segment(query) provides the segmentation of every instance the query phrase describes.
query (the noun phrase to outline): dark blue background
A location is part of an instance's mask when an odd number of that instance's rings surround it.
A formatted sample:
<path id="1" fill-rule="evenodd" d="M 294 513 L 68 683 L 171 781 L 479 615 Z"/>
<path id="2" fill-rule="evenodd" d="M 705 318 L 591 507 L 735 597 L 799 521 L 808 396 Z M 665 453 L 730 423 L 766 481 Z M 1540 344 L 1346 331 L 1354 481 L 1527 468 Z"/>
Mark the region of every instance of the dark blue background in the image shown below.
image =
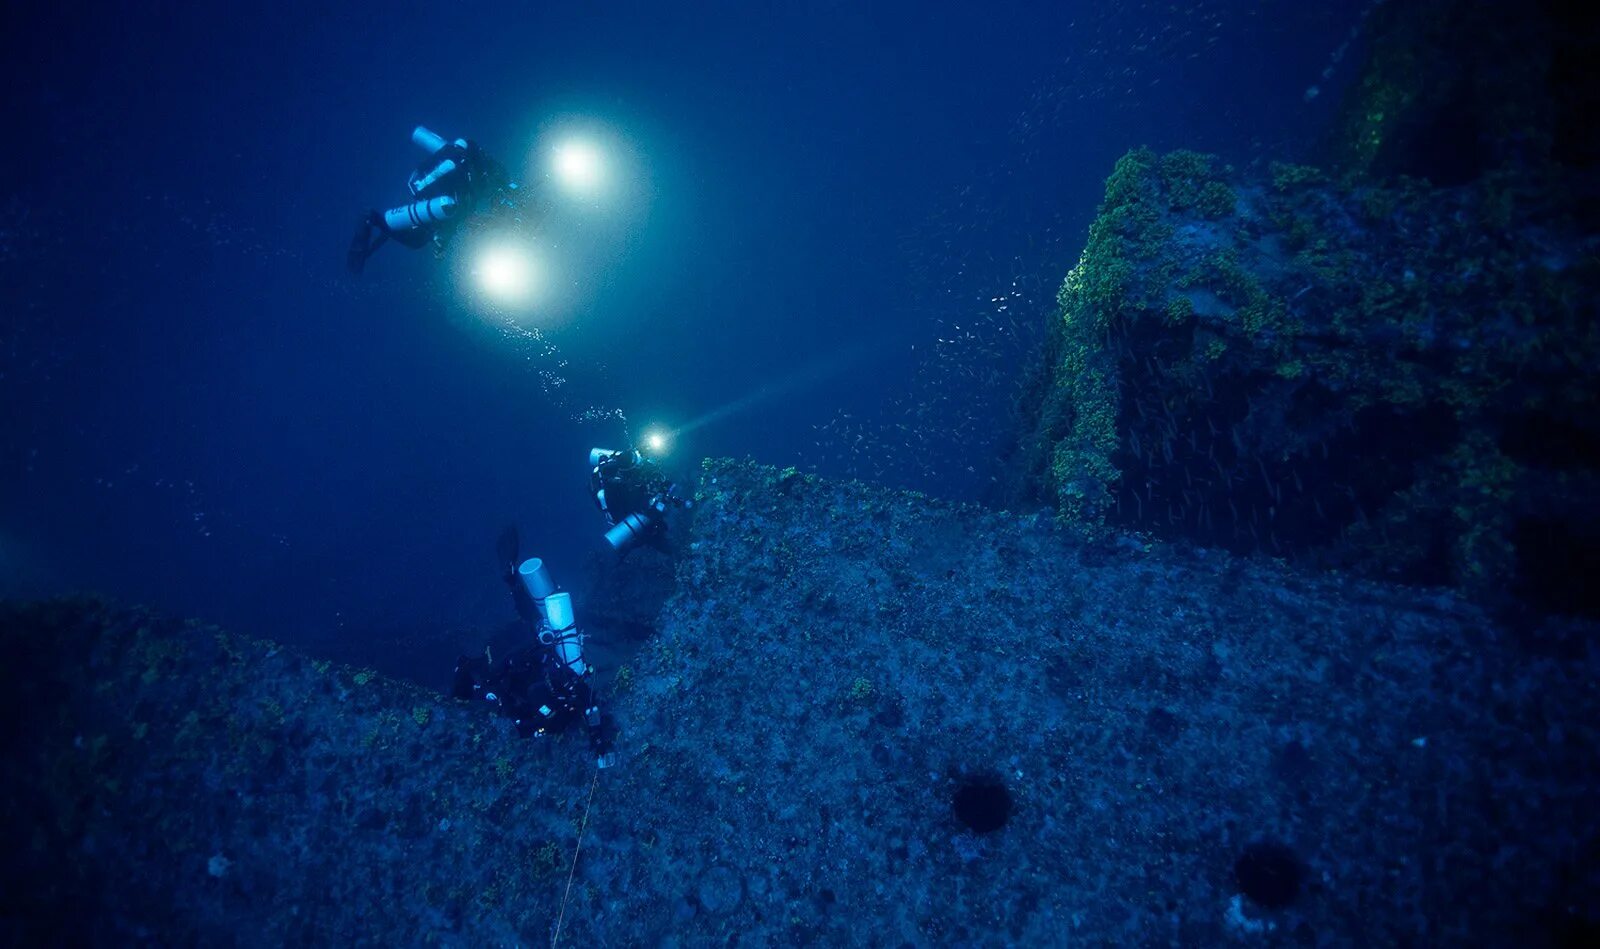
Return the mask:
<path id="1" fill-rule="evenodd" d="M 4 44 L 10 145 L 0 208 L 0 423 L 0 593 L 93 589 L 296 643 L 379 642 L 415 629 L 494 622 L 508 612 L 491 560 L 495 532 L 511 520 L 569 576 L 601 528 L 584 492 L 586 448 L 620 441 L 621 425 L 575 422 L 581 408 L 621 409 L 633 425 L 677 425 L 781 382 L 772 396 L 683 437 L 678 460 L 728 453 L 840 475 L 874 474 L 944 495 L 981 493 L 1017 363 L 1047 317 L 1117 156 L 1136 145 L 1214 150 L 1239 163 L 1309 155 L 1353 63 L 1320 80 L 1362 5 L 1234 0 L 1200 3 L 427 4 L 111 5 L 95 15 L 13 12 Z M 415 157 L 406 137 L 414 123 L 477 139 L 517 169 L 541 136 L 573 117 L 597 122 L 629 143 L 634 192 L 621 207 L 551 221 L 558 295 L 529 321 L 557 351 L 498 329 L 441 262 L 389 248 L 358 281 L 342 273 L 343 249 L 358 211 L 395 202 Z"/>

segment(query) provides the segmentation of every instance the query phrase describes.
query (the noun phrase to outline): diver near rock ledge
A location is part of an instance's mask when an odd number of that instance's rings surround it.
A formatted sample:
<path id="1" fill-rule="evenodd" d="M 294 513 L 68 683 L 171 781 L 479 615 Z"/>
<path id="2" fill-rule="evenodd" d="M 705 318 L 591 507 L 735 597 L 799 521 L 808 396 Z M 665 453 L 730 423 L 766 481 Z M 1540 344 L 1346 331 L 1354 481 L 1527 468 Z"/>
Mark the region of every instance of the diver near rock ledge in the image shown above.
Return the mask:
<path id="1" fill-rule="evenodd" d="M 582 720 L 599 769 L 607 769 L 616 763 L 613 722 L 601 713 L 592 667 L 584 660 L 584 635 L 578 630 L 569 593 L 558 590 L 541 558 L 531 558 L 518 563 L 507 577 L 519 614 L 535 628 L 535 644 L 516 650 L 497 664 L 488 648 L 479 656 L 459 656 L 453 675 L 452 697 L 491 704 L 499 714 L 511 719 L 519 734 L 527 738 L 562 732 Z M 507 545 L 502 537 L 502 554 Z"/>
<path id="2" fill-rule="evenodd" d="M 347 264 L 352 273 L 361 273 L 368 259 L 389 240 L 414 250 L 431 245 L 437 255 L 442 253 L 456 231 L 474 215 L 517 213 L 517 186 L 502 165 L 487 154 L 477 143 L 462 138 L 450 141 L 420 125 L 413 130 L 412 141 L 428 155 L 408 177 L 407 187 L 412 201 L 383 212 L 371 209 L 361 217 L 347 253 Z"/>
<path id="3" fill-rule="evenodd" d="M 679 486 L 671 481 L 656 461 L 637 448 L 624 451 L 596 448 L 590 451 L 591 476 L 590 489 L 597 507 L 605 517 L 609 528 L 604 535 L 611 548 L 624 555 L 641 542 L 660 547 L 665 545 L 667 522 L 666 515 L 669 508 L 687 509 L 693 506 L 692 501 L 679 495 Z"/>

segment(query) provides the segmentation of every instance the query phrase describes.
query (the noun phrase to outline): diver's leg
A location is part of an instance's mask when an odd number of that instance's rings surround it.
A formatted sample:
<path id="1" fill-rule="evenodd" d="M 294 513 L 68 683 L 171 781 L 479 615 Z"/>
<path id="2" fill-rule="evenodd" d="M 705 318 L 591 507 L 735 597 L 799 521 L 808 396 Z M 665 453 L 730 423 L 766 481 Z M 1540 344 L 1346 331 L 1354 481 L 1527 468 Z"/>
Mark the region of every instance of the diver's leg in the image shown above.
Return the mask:
<path id="1" fill-rule="evenodd" d="M 375 209 L 363 215 L 352 238 L 347 254 L 347 266 L 352 273 L 361 274 L 367 260 L 389 237 L 387 229 L 383 227 L 381 216 Z"/>
<path id="2" fill-rule="evenodd" d="M 452 697 L 459 699 L 480 699 L 487 688 L 490 672 L 490 664 L 484 655 L 473 656 L 459 656 L 453 675 Z"/>

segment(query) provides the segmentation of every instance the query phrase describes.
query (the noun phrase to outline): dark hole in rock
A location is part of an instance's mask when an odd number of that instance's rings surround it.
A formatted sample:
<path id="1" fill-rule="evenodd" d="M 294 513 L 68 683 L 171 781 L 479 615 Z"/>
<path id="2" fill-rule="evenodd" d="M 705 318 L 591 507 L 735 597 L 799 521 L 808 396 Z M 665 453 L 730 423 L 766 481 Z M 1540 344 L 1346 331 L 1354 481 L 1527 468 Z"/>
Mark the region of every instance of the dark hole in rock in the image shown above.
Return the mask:
<path id="1" fill-rule="evenodd" d="M 1306 746 L 1299 741 L 1291 740 L 1282 746 L 1273 757 L 1273 771 L 1281 778 L 1287 781 L 1297 781 L 1306 777 L 1312 771 L 1312 758 Z"/>
<path id="2" fill-rule="evenodd" d="M 1585 535 L 1582 525 L 1553 520 L 1528 518 L 1517 523 L 1513 532 L 1513 544 L 1518 559 L 1512 589 L 1522 600 L 1539 611 L 1594 619 L 1600 617 L 1600 586 L 1593 579 L 1600 570 L 1600 538 Z"/>
<path id="3" fill-rule="evenodd" d="M 1600 162 L 1600 132 L 1591 119 L 1594 101 L 1600 100 L 1600 74 L 1594 67 L 1595 36 L 1600 35 L 1600 9 L 1593 4 L 1566 0 L 1544 0 L 1538 5 L 1550 25 L 1547 32 L 1553 47 L 1550 66 L 1547 73 L 1548 90 L 1555 112 L 1552 148 L 1552 159 L 1572 167 L 1591 167 Z"/>
<path id="4" fill-rule="evenodd" d="M 1529 412 L 1510 417 L 1503 423 L 1498 445 L 1507 456 L 1528 466 L 1561 470 L 1600 470 L 1600 436 L 1578 420 L 1546 412 Z"/>
<path id="5" fill-rule="evenodd" d="M 993 775 L 968 777 L 957 787 L 952 802 L 955 815 L 962 825 L 976 833 L 988 833 L 998 830 L 1007 823 L 1013 811 L 1014 805 L 1010 793 L 1001 781 Z"/>
<path id="6" fill-rule="evenodd" d="M 1155 707 L 1147 712 L 1145 723 L 1148 734 L 1160 744 L 1166 744 L 1179 735 L 1184 730 L 1184 722 L 1176 715 L 1165 708 Z"/>
<path id="7" fill-rule="evenodd" d="M 278 744 L 273 750 L 260 772 L 260 780 L 264 783 L 272 783 L 281 780 L 288 772 L 288 760 L 283 747 Z"/>
<path id="8" fill-rule="evenodd" d="M 1461 82 L 1444 103 L 1424 115 L 1401 134 L 1407 147 L 1393 150 L 1395 172 L 1413 177 L 1427 178 L 1431 183 L 1448 187 L 1471 182 L 1482 174 L 1489 156 L 1486 152 L 1480 106 L 1469 83 Z"/>
<path id="9" fill-rule="evenodd" d="M 1290 905 L 1297 897 L 1305 871 L 1295 853 L 1284 844 L 1274 841 L 1257 841 L 1247 846 L 1235 863 L 1235 877 L 1242 893 L 1254 903 L 1265 908 L 1281 908 Z"/>

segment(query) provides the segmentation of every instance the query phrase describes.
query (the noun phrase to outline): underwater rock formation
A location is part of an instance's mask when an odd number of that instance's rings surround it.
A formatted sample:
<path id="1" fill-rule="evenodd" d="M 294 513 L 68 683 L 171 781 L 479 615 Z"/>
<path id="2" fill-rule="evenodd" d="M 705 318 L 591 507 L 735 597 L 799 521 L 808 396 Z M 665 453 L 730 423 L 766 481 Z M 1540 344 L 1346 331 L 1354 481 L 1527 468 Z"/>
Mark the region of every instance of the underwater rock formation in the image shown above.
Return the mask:
<path id="1" fill-rule="evenodd" d="M 1322 168 L 1284 164 L 1241 172 L 1197 153 L 1134 151 L 1117 163 L 1081 259 L 1065 280 L 1043 353 L 1019 400 L 1020 429 L 1003 501 L 1014 506 L 1050 503 L 1073 528 L 1092 537 L 1112 527 L 1426 584 L 1451 584 L 1533 627 L 1547 614 L 1600 618 L 1600 590 L 1590 580 L 1600 560 L 1600 311 L 1600 127 L 1589 117 L 1600 90 L 1600 7 L 1536 2 L 1515 9 L 1483 0 L 1423 0 L 1370 7 L 1369 56 L 1342 105 Z"/>
<path id="2" fill-rule="evenodd" d="M 5 815 L 4 942 L 20 945 L 411 945 L 469 930 L 475 944 L 513 944 L 530 916 L 484 912 L 485 905 L 522 905 L 542 923 L 571 852 L 566 839 L 582 806 L 562 786 L 587 786 L 591 761 L 518 740 L 500 722 L 421 687 L 210 627 L 87 602 L 66 601 L 29 606 L 0 604 L 4 667 L 6 781 L 0 800 Z"/>
<path id="3" fill-rule="evenodd" d="M 1573 908 L 1600 906 L 1597 655 L 1530 653 L 1465 599 L 1138 540 L 1086 541 L 1047 518 L 1010 515 L 740 462 L 707 463 L 696 521 L 654 636 L 614 681 L 624 762 L 596 778 L 581 735 L 542 744 L 516 739 L 501 722 L 408 685 L 213 630 L 80 603 L 5 608 L 7 787 L 7 935 L 123 943 L 537 944 L 561 921 L 562 945 L 801 945 L 1212 944 L 1271 931 L 1325 944 L 1488 943 L 1589 924 Z"/>
<path id="4" fill-rule="evenodd" d="M 688 542 L 687 526 L 693 519 L 686 515 L 672 525 L 671 539 L 675 546 L 665 550 L 643 545 L 620 557 L 611 551 L 591 555 L 583 565 L 584 591 L 579 598 L 586 607 L 584 616 L 586 628 L 591 631 L 604 627 L 608 638 L 619 640 L 640 640 L 653 633 L 660 609 L 674 588 L 675 561 L 669 551 Z"/>
<path id="5" fill-rule="evenodd" d="M 1376 5 L 1368 29 L 1372 45 L 1356 84 L 1343 99 L 1328 158 L 1341 172 L 1375 180 L 1404 175 L 1445 186 L 1470 183 L 1489 173 L 1547 175 L 1594 167 L 1600 162 L 1600 128 L 1592 119 L 1594 103 L 1600 100 L 1600 72 L 1593 67 L 1600 52 L 1600 7 L 1590 3 L 1537 0 L 1512 7 L 1496 0 L 1411 0 Z"/>
<path id="6" fill-rule="evenodd" d="M 1542 610 L 1597 617 L 1600 603 L 1580 566 L 1600 555 L 1600 525 L 1592 499 L 1600 494 L 1600 313 L 1600 239 L 1577 228 L 1556 189 L 1492 177 L 1467 186 L 1440 189 L 1407 178 L 1393 183 L 1336 183 L 1315 168 L 1277 164 L 1263 178 L 1237 173 L 1212 157 L 1183 151 L 1160 155 L 1141 148 L 1119 160 L 1081 258 L 1064 283 L 1043 358 L 1021 397 L 1023 431 L 1013 463 L 1010 504 L 1053 503 L 1071 526 L 1092 538 L 1113 527 L 1240 552 L 1260 552 L 1487 595 L 1509 588 Z"/>

